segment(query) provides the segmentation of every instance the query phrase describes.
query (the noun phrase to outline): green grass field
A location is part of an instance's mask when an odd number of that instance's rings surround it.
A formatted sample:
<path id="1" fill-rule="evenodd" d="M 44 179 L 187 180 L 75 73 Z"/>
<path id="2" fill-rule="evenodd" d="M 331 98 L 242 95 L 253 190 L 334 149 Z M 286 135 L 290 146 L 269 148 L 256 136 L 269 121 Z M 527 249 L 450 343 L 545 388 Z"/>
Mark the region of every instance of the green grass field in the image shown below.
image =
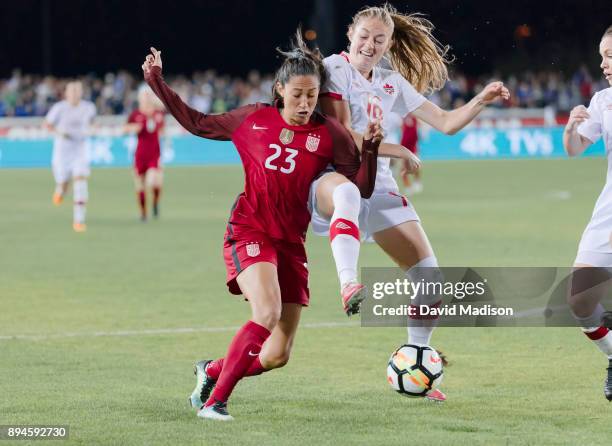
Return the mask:
<path id="1" fill-rule="evenodd" d="M 443 406 L 405 398 L 389 390 L 384 375 L 389 354 L 406 339 L 405 328 L 360 328 L 356 319 L 349 323 L 341 310 L 334 268 L 327 240 L 310 235 L 307 243 L 311 276 L 311 306 L 305 311 L 290 363 L 282 369 L 240 382 L 229 406 L 237 421 L 224 424 L 199 420 L 186 404 L 193 385 L 192 364 L 197 359 L 222 356 L 236 328 L 248 318 L 248 305 L 226 292 L 221 247 L 229 207 L 242 185 L 242 169 L 234 167 L 167 168 L 161 220 L 139 223 L 129 170 L 99 169 L 92 171 L 87 234 L 72 232 L 70 203 L 56 209 L 51 205 L 52 178 L 47 170 L 1 170 L 0 178 L 0 424 L 69 424 L 71 444 L 327 445 L 467 444 L 471 445 L 610 444 L 612 407 L 602 396 L 602 382 L 607 362 L 577 329 L 438 328 L 432 342 L 451 356 L 442 387 L 450 399 Z M 578 242 L 604 180 L 606 161 L 599 158 L 574 160 L 447 162 L 428 163 L 425 171 L 426 189 L 414 201 L 442 266 L 566 266 L 572 264 Z M 362 266 L 392 266 L 389 260 L 372 244 L 362 249 Z"/>

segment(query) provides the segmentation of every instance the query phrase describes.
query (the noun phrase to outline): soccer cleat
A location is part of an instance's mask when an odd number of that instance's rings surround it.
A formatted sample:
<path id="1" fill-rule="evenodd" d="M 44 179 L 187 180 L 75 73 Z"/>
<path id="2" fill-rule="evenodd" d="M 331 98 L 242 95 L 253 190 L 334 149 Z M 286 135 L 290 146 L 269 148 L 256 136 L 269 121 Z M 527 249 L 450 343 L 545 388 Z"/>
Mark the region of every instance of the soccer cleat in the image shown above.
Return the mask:
<path id="1" fill-rule="evenodd" d="M 440 350 L 436 349 L 436 351 L 442 362 L 443 367 L 447 367 L 449 364 L 447 356 Z"/>
<path id="2" fill-rule="evenodd" d="M 365 290 L 365 286 L 359 283 L 355 282 L 349 282 L 342 288 L 341 293 L 343 308 L 344 312 L 350 317 L 351 315 L 359 313 L 360 307 L 361 302 L 365 299 L 366 295 Z"/>
<path id="3" fill-rule="evenodd" d="M 57 192 L 53 194 L 52 201 L 55 206 L 59 206 L 62 204 L 63 200 L 63 196 L 59 193 L 58 194 Z"/>
<path id="4" fill-rule="evenodd" d="M 216 380 L 209 377 L 206 372 L 206 368 L 213 360 L 204 360 L 195 364 L 194 369 L 194 374 L 196 377 L 196 385 L 189 399 L 191 407 L 197 409 L 203 406 L 203 405 L 208 399 L 216 383 Z"/>
<path id="5" fill-rule="evenodd" d="M 87 228 L 85 223 L 79 223 L 75 222 L 74 224 L 73 222 L 73 230 L 78 233 L 82 233 L 85 232 Z"/>
<path id="6" fill-rule="evenodd" d="M 609 359 L 609 365 L 607 368 L 607 376 L 604 385 L 604 394 L 607 400 L 611 402 L 612 402 L 612 359 Z"/>
<path id="7" fill-rule="evenodd" d="M 204 406 L 198 411 L 197 416 L 201 418 L 211 419 L 215 420 L 224 421 L 230 421 L 234 419 L 227 411 L 227 403 L 218 401 L 215 401 L 215 403 L 209 406 Z"/>
<path id="8" fill-rule="evenodd" d="M 612 329 L 612 311 L 605 311 L 602 316 L 601 323 L 602 326 L 608 328 L 608 329 Z"/>
<path id="9" fill-rule="evenodd" d="M 438 403 L 442 403 L 446 401 L 446 396 L 444 393 L 437 389 L 435 389 L 424 397 L 425 399 L 429 401 Z"/>

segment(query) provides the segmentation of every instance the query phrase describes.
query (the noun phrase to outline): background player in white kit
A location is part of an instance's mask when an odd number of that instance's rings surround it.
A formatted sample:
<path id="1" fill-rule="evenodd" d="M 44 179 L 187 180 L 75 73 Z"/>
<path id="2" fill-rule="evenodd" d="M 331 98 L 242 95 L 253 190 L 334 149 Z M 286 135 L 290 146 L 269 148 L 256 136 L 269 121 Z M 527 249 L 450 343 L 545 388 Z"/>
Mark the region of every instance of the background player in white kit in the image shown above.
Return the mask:
<path id="1" fill-rule="evenodd" d="M 446 134 L 454 134 L 468 124 L 490 103 L 500 98 L 509 99 L 509 93 L 501 81 L 490 83 L 467 104 L 453 111 L 442 110 L 419 93 L 441 88 L 448 78 L 446 52 L 431 34 L 433 27 L 431 23 L 417 15 L 401 15 L 391 6 L 387 4 L 381 7 L 367 7 L 355 15 L 347 33 L 350 43 L 349 52 L 330 56 L 324 60 L 330 79 L 322 89 L 321 107 L 324 112 L 339 119 L 351 132 L 359 146 L 369 115 L 380 115 L 383 120 L 383 129 L 388 133 L 386 115 L 390 110 L 403 116 L 410 113 Z M 379 158 L 394 152 L 409 152 L 406 148 L 392 144 L 380 144 L 378 168 L 374 194 L 370 199 L 361 201 L 361 210 L 353 211 L 353 215 L 359 214 L 360 228 L 365 237 L 373 239 L 413 281 L 431 281 L 440 280 L 437 261 L 417 214 L 407 199 L 401 195 L 389 167 L 389 160 Z M 412 317 L 408 331 L 410 344 L 429 344 L 436 321 L 418 315 Z M 313 202 L 313 230 L 321 236 L 329 232 L 329 218 Z M 418 310 L 419 305 L 437 306 L 440 302 L 439 296 L 416 295 L 413 303 Z M 378 64 L 387 52 L 393 69 L 382 69 Z M 428 395 L 429 399 L 444 401 L 446 396 L 437 390 Z"/>
<path id="2" fill-rule="evenodd" d="M 78 232 L 86 231 L 85 219 L 88 196 L 88 187 L 87 180 L 90 174 L 89 161 L 86 146 L 86 141 L 91 123 L 96 114 L 96 110 L 94 104 L 88 101 L 82 100 L 82 85 L 80 81 L 68 82 L 65 91 L 65 99 L 53 105 L 45 119 L 45 125 L 55 136 L 52 160 L 52 169 L 56 184 L 53 201 L 56 205 L 61 204 L 66 193 L 71 178 L 73 182 L 73 199 L 74 203 L 73 220 L 73 229 Z"/>
<path id="3" fill-rule="evenodd" d="M 568 295 L 568 302 L 583 331 L 608 358 L 609 362 L 604 389 L 605 397 L 612 402 L 612 333 L 602 322 L 605 310 L 600 301 L 606 287 L 595 286 L 610 281 L 612 264 L 612 87 L 596 92 L 592 98 L 588 109 L 581 105 L 572 110 L 563 135 L 564 147 L 569 156 L 580 155 L 592 144 L 603 138 L 608 162 L 606 183 L 596 203 L 591 219 L 582 236 L 574 264 L 574 272 L 571 291 Z M 602 62 L 600 66 L 605 77 L 612 86 L 612 25 L 603 34 L 599 47 Z M 583 269 L 589 267 L 609 268 L 607 271 Z"/>

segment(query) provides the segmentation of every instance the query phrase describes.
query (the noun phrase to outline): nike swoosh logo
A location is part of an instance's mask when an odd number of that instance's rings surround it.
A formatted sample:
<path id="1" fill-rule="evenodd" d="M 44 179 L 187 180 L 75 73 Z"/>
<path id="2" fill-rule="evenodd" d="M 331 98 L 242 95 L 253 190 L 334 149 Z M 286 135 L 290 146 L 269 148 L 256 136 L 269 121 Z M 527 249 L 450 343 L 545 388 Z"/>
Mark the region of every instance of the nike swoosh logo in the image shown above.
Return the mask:
<path id="1" fill-rule="evenodd" d="M 258 126 L 255 124 L 253 124 L 252 129 L 255 130 L 266 130 L 269 128 L 265 127 Z"/>
<path id="2" fill-rule="evenodd" d="M 247 353 L 251 356 L 255 356 L 255 357 L 259 355 L 259 353 L 254 353 L 251 351 L 250 351 Z"/>

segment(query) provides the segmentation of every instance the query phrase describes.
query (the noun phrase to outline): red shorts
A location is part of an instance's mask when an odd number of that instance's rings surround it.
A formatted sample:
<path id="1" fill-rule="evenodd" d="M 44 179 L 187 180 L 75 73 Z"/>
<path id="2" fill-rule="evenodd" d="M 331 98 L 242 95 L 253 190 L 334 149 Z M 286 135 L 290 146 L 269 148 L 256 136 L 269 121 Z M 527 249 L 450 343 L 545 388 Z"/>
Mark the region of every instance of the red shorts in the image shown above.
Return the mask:
<path id="1" fill-rule="evenodd" d="M 143 157 L 135 156 L 134 166 L 135 170 L 138 175 L 144 175 L 150 169 L 159 169 L 159 164 L 160 166 L 159 160 L 160 160 L 159 156 L 153 157 L 147 157 L 141 156 Z"/>
<path id="2" fill-rule="evenodd" d="M 245 269 L 254 263 L 265 262 L 273 263 L 277 268 L 282 303 L 296 303 L 305 306 L 309 305 L 308 273 L 305 246 L 301 243 L 292 243 L 267 237 L 264 233 L 257 231 L 242 231 L 238 234 L 234 232 L 234 226 L 229 224 L 226 232 L 224 246 L 224 257 L 227 273 L 227 278 L 226 282 L 230 292 L 236 295 L 242 294 L 235 278 Z"/>

